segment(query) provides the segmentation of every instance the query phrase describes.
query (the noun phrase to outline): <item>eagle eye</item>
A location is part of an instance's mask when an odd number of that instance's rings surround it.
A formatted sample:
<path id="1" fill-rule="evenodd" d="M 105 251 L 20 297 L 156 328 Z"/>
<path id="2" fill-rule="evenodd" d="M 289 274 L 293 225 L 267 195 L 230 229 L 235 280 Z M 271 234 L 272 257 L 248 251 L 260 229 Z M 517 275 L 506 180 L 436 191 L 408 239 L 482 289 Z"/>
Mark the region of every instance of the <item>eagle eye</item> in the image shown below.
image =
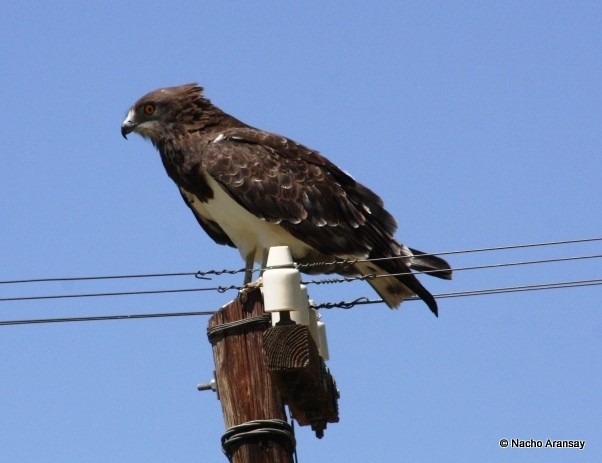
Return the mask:
<path id="1" fill-rule="evenodd" d="M 156 109 L 154 104 L 148 103 L 149 104 L 145 104 L 143 108 L 143 112 L 147 115 L 153 115 Z"/>

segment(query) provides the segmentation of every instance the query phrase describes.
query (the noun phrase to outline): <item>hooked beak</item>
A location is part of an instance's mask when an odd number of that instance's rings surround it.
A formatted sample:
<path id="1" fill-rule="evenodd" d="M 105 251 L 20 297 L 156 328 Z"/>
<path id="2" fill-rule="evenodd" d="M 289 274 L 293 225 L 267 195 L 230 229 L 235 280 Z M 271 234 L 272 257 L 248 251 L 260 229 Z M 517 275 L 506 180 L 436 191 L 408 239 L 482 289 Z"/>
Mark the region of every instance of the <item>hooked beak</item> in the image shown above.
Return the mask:
<path id="1" fill-rule="evenodd" d="M 134 130 L 137 124 L 133 122 L 128 118 L 122 123 L 121 128 L 121 133 L 124 138 L 127 139 L 127 134 L 128 134 Z"/>
<path id="2" fill-rule="evenodd" d="M 135 115 L 133 109 L 130 109 L 126 117 L 121 126 L 121 133 L 124 138 L 127 139 L 127 135 L 133 131 L 134 131 L 138 124 L 135 120 Z"/>

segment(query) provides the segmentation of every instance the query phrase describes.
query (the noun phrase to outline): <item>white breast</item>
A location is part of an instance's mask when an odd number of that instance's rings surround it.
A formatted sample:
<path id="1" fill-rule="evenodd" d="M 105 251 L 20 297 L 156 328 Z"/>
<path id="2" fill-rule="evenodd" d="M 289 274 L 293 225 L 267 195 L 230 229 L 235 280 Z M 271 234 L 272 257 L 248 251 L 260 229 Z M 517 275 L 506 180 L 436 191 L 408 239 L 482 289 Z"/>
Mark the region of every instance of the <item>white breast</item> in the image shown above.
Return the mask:
<path id="1" fill-rule="evenodd" d="M 227 193 L 211 176 L 206 175 L 207 182 L 214 194 L 212 199 L 202 203 L 196 197 L 192 205 L 199 215 L 215 222 L 222 228 L 239 250 L 242 257 L 245 261 L 251 254 L 255 262 L 261 263 L 264 254 L 271 246 L 289 246 L 293 255 L 298 257 L 306 254 L 310 247 L 293 236 L 279 225 L 271 223 L 257 217 L 246 210 L 233 199 Z M 186 192 L 188 197 L 195 197 L 190 192 Z"/>

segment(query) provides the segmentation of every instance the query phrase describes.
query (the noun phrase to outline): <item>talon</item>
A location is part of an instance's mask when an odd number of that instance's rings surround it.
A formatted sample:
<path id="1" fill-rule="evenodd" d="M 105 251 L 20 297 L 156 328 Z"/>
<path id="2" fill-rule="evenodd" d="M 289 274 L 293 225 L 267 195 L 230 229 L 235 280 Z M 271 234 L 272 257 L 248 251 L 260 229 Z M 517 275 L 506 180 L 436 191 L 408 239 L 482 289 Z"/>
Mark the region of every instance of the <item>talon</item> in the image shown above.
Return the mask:
<path id="1" fill-rule="evenodd" d="M 263 278 L 259 277 L 257 280 L 246 283 L 243 286 L 240 290 L 238 294 L 238 299 L 240 303 L 245 304 L 248 298 L 250 292 L 255 289 L 261 289 L 263 285 Z"/>

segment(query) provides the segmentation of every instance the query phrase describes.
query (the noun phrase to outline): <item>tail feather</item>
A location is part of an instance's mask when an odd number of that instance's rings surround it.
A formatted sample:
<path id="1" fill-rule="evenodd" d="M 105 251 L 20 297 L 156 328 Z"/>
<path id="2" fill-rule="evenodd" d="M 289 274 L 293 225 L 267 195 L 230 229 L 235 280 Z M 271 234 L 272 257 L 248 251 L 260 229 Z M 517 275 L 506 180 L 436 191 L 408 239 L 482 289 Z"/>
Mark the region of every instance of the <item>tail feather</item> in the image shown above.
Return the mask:
<path id="1" fill-rule="evenodd" d="M 438 307 L 434 298 L 431 294 L 407 268 L 398 272 L 394 272 L 384 269 L 372 262 L 363 262 L 354 264 L 357 272 L 364 276 L 373 275 L 385 275 L 389 273 L 398 273 L 398 275 L 392 276 L 381 276 L 374 278 L 369 278 L 366 280 L 382 298 L 385 303 L 391 308 L 396 308 L 406 299 L 414 296 L 418 296 L 424 301 L 435 316 L 438 316 Z"/>
<path id="2" fill-rule="evenodd" d="M 420 272 L 423 272 L 431 276 L 432 276 L 448 280 L 452 280 L 452 270 L 448 262 L 438 256 L 409 248 L 413 256 L 411 268 Z"/>
<path id="3" fill-rule="evenodd" d="M 400 245 L 401 250 L 398 258 L 388 258 L 393 256 L 383 251 L 369 255 L 367 260 L 363 260 L 366 256 L 347 255 L 343 256 L 321 255 L 322 254 L 306 256 L 305 260 L 299 260 L 300 263 L 330 262 L 339 259 L 350 259 L 342 263 L 336 263 L 320 265 L 313 265 L 302 270 L 305 273 L 311 274 L 322 273 L 336 273 L 347 276 L 361 276 L 379 275 L 375 278 L 366 278 L 366 280 L 381 297 L 389 308 L 395 309 L 406 299 L 417 296 L 423 300 L 434 314 L 438 317 L 438 308 L 436 300 L 432 295 L 420 282 L 412 272 L 411 269 L 444 279 L 448 280 L 452 278 L 452 270 L 449 264 L 442 258 Z M 373 262 L 369 259 L 378 259 Z"/>

